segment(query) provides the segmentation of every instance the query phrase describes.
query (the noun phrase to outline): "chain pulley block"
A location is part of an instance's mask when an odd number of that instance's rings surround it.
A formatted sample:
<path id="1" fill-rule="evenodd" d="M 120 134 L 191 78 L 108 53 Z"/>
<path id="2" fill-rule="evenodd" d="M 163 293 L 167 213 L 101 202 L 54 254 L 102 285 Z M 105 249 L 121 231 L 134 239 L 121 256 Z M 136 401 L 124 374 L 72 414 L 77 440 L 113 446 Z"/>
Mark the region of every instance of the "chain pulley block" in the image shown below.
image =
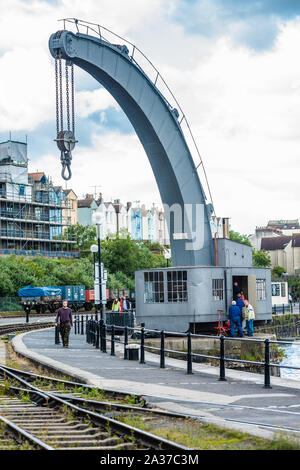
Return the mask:
<path id="1" fill-rule="evenodd" d="M 61 175 L 63 179 L 68 180 L 72 177 L 71 167 L 72 153 L 76 143 L 75 134 L 75 123 L 74 100 L 74 68 L 73 63 L 69 61 L 65 61 L 65 102 L 64 99 L 62 62 L 61 51 L 58 49 L 55 56 L 55 77 L 56 99 L 56 138 L 55 140 L 61 153 L 61 158 L 62 170 Z M 66 119 L 67 129 L 64 129 L 64 116 Z M 69 67 L 71 72 L 69 75 Z"/>

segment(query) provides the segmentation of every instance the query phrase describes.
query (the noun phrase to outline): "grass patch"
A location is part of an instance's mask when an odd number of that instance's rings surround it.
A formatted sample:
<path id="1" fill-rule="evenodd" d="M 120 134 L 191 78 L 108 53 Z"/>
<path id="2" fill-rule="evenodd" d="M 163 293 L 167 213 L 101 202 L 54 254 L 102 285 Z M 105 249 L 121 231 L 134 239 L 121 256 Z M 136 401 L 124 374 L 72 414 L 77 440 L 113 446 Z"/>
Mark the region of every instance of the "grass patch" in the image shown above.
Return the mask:
<path id="1" fill-rule="evenodd" d="M 253 436 L 249 434 L 223 428 L 193 420 L 163 419 L 146 422 L 138 416 L 128 415 L 116 418 L 125 423 L 129 424 L 143 430 L 193 449 L 202 450 L 299 450 L 300 446 L 295 439 L 288 439 L 282 434 L 273 440 L 269 440 Z"/>

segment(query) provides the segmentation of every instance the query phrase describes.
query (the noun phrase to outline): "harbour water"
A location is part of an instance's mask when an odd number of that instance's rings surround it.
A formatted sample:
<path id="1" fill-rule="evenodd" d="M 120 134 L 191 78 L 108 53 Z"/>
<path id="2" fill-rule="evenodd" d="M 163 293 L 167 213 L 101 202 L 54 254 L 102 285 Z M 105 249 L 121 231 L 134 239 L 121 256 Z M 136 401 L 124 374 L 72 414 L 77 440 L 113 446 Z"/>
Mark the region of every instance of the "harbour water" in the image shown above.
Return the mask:
<path id="1" fill-rule="evenodd" d="M 300 341 L 298 340 L 293 342 L 293 344 L 284 346 L 283 348 L 285 352 L 286 356 L 282 361 L 280 365 L 289 365 L 295 367 L 300 367 Z M 288 369 L 280 369 L 280 374 L 282 378 L 288 378 L 286 379 L 296 380 L 300 381 L 300 370 Z"/>

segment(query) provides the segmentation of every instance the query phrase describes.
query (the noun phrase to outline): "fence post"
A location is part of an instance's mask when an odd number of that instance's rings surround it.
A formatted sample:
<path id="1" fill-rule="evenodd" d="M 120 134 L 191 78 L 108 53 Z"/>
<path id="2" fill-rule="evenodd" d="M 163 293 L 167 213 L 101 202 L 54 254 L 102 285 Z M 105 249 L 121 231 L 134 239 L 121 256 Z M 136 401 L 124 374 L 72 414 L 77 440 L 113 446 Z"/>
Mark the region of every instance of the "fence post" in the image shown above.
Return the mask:
<path id="1" fill-rule="evenodd" d="M 103 327 L 103 350 L 101 350 L 105 353 L 107 352 L 106 347 L 106 325 L 104 322 Z"/>
<path id="2" fill-rule="evenodd" d="M 111 356 L 115 356 L 115 328 L 113 324 L 111 327 Z"/>
<path id="3" fill-rule="evenodd" d="M 225 374 L 225 339 L 224 335 L 221 335 L 220 338 L 220 374 L 219 381 L 226 381 Z"/>
<path id="4" fill-rule="evenodd" d="M 102 319 L 100 321 L 100 350 L 103 351 L 103 323 L 104 323 Z"/>
<path id="5" fill-rule="evenodd" d="M 89 320 L 87 320 L 86 323 L 86 342 L 89 344 L 90 337 L 89 332 Z"/>
<path id="6" fill-rule="evenodd" d="M 81 335 L 84 335 L 84 317 L 82 314 L 81 319 Z"/>
<path id="7" fill-rule="evenodd" d="M 270 347 L 269 339 L 267 339 L 264 341 L 265 345 L 265 356 L 264 375 L 264 388 L 272 388 L 270 384 L 270 350 L 269 345 Z"/>
<path id="8" fill-rule="evenodd" d="M 191 336 L 191 332 L 188 332 L 187 335 L 187 374 L 193 374 L 192 369 L 192 345 Z"/>
<path id="9" fill-rule="evenodd" d="M 94 319 L 92 323 L 93 325 L 93 346 L 95 346 L 96 348 L 97 340 L 97 325 L 95 320 Z"/>
<path id="10" fill-rule="evenodd" d="M 140 362 L 141 364 L 145 364 L 145 331 L 143 326 L 141 329 L 141 351 Z"/>
<path id="11" fill-rule="evenodd" d="M 59 325 L 55 326 L 55 344 L 60 344 L 59 333 L 59 326 L 57 326 Z"/>
<path id="12" fill-rule="evenodd" d="M 161 330 L 161 340 L 160 357 L 160 368 L 165 368 L 165 335 L 164 330 Z"/>
<path id="13" fill-rule="evenodd" d="M 126 347 L 128 344 L 128 330 L 127 326 L 125 326 L 124 331 L 124 359 L 128 359 L 128 349 Z"/>
<path id="14" fill-rule="evenodd" d="M 96 349 L 99 349 L 100 339 L 100 332 L 99 323 L 97 320 L 96 325 Z"/>

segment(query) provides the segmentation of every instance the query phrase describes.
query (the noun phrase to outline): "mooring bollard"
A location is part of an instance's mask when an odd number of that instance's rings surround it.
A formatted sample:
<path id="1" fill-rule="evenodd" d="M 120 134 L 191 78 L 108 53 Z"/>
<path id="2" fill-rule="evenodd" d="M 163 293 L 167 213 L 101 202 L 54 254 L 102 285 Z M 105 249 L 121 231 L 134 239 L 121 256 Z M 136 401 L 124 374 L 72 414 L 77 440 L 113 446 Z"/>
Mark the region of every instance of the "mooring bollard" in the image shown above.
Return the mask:
<path id="1" fill-rule="evenodd" d="M 128 344 L 128 328 L 129 327 L 125 326 L 124 331 L 124 358 L 125 360 L 128 359 L 128 349 L 126 347 Z"/>
<path id="2" fill-rule="evenodd" d="M 220 338 L 220 374 L 219 381 L 226 381 L 225 372 L 225 339 L 224 335 L 221 335 Z"/>
<path id="3" fill-rule="evenodd" d="M 193 374 L 192 369 L 192 341 L 191 334 L 189 331 L 187 334 L 187 374 Z"/>
<path id="4" fill-rule="evenodd" d="M 115 356 L 115 328 L 113 324 L 111 327 L 111 356 Z"/>
<path id="5" fill-rule="evenodd" d="M 57 326 L 59 325 L 55 326 L 55 344 L 60 344 L 59 333 L 59 326 Z"/>
<path id="6" fill-rule="evenodd" d="M 265 356 L 264 375 L 264 388 L 272 388 L 270 384 L 270 344 L 269 339 L 267 339 L 264 341 L 265 345 Z"/>
<path id="7" fill-rule="evenodd" d="M 160 368 L 165 368 L 165 335 L 164 330 L 161 330 L 161 340 L 160 357 Z"/>
<path id="8" fill-rule="evenodd" d="M 141 349 L 140 362 L 141 364 L 145 364 L 145 331 L 143 326 L 141 329 Z"/>

